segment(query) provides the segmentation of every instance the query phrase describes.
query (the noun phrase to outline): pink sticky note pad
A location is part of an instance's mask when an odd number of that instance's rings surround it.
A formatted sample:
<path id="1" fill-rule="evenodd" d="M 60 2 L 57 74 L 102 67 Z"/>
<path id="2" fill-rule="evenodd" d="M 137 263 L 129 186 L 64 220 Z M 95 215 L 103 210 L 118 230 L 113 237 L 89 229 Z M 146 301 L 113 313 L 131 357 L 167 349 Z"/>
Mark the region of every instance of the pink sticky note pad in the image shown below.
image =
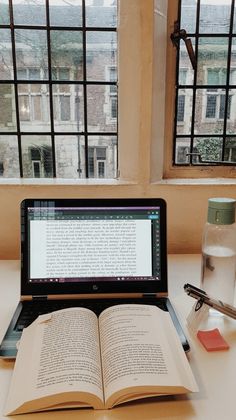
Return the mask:
<path id="1" fill-rule="evenodd" d="M 211 351 L 228 350 L 229 346 L 220 333 L 220 332 L 216 327 L 216 329 L 205 331 L 198 331 L 197 336 L 199 340 L 203 345 L 207 351 Z"/>

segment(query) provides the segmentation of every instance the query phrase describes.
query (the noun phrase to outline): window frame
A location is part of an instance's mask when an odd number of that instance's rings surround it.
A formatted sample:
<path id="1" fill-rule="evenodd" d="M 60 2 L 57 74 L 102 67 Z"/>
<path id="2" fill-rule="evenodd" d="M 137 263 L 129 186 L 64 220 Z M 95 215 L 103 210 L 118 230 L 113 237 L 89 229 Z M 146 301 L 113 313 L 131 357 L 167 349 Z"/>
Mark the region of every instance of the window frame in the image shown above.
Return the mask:
<path id="1" fill-rule="evenodd" d="M 178 14 L 179 0 L 169 0 L 168 3 L 167 26 L 167 39 L 166 62 L 166 105 L 165 112 L 166 110 L 165 119 L 165 153 L 163 178 L 175 178 L 236 178 L 236 166 L 226 165 L 219 166 L 213 165 L 200 164 L 196 166 L 179 166 L 173 164 L 173 145 L 174 137 L 175 105 L 176 98 L 175 97 L 176 63 L 177 55 L 176 49 L 173 45 L 170 38 L 171 34 L 174 30 L 174 22 L 178 20 Z"/>
<path id="2" fill-rule="evenodd" d="M 118 37 L 119 41 L 118 60 L 119 94 L 118 93 L 119 109 L 118 132 L 119 136 L 118 163 L 118 174 L 117 179 L 102 179 L 102 186 L 117 187 L 128 184 L 145 185 L 150 187 L 153 195 L 157 193 L 151 187 L 161 181 L 183 178 L 184 179 L 197 178 L 215 178 L 215 183 L 220 177 L 234 179 L 236 175 L 235 167 L 210 167 L 202 166 L 189 168 L 172 166 L 173 123 L 174 111 L 175 63 L 176 51 L 170 40 L 170 35 L 173 30 L 173 23 L 176 19 L 178 14 L 178 0 L 163 1 L 159 0 L 119 0 L 119 18 Z M 89 188 L 93 185 L 100 184 L 100 181 L 93 178 L 76 180 L 47 178 L 36 180 L 41 185 L 74 185 L 75 181 L 79 185 L 85 185 Z M 30 178 L 12 180 L 1 176 L 1 183 L 30 184 Z"/>
<path id="3" fill-rule="evenodd" d="M 27 178 L 22 157 L 23 153 L 23 143 L 21 140 L 23 136 L 40 135 L 44 136 L 46 130 L 50 138 L 52 153 L 52 171 L 53 177 L 57 177 L 57 164 L 56 137 L 61 135 L 60 130 L 57 129 L 57 123 L 61 122 L 67 126 L 71 123 L 69 117 L 73 118 L 76 114 L 76 110 L 71 100 L 71 93 L 60 92 L 60 87 L 62 84 L 80 86 L 83 91 L 83 129 L 79 127 L 74 135 L 83 136 L 85 153 L 84 154 L 84 177 L 88 178 L 88 170 L 87 151 L 90 138 L 95 135 L 100 136 L 104 139 L 108 139 L 108 144 L 112 143 L 112 147 L 117 148 L 117 144 L 113 140 L 117 135 L 117 120 L 114 116 L 112 119 L 112 127 L 101 127 L 98 132 L 93 131 L 89 125 L 87 116 L 89 115 L 88 90 L 91 86 L 107 87 L 116 86 L 117 80 L 98 79 L 90 80 L 86 72 L 88 60 L 86 39 L 88 34 L 96 32 L 99 33 L 105 32 L 116 35 L 117 30 L 115 26 L 110 25 L 106 26 L 88 26 L 85 18 L 87 11 L 87 7 L 86 0 L 82 0 L 82 19 L 80 27 L 75 26 L 69 29 L 65 26 L 58 27 L 50 24 L 50 7 L 49 0 L 45 0 L 45 25 L 28 25 L 27 23 L 19 25 L 15 21 L 13 25 L 13 14 L 14 8 L 11 0 L 10 0 L 9 15 L 9 22 L 1 26 L 1 29 L 9 28 L 11 34 L 12 52 L 12 76 L 9 80 L 1 80 L 1 84 L 6 85 L 12 88 L 12 99 L 15 98 L 15 106 L 13 106 L 15 113 L 15 129 L 12 134 L 17 138 L 19 165 L 19 179 L 23 180 Z M 71 71 L 66 67 L 59 68 L 52 66 L 52 50 L 50 33 L 56 34 L 56 31 L 71 31 L 82 35 L 83 78 L 61 79 L 52 75 Z M 48 50 L 47 51 L 48 77 L 42 77 L 43 71 L 25 63 L 25 65 L 20 71 L 27 77 L 19 77 L 18 73 L 16 32 L 18 29 L 26 32 L 32 29 L 36 31 L 41 31 L 47 41 Z M 63 114 L 62 103 L 63 99 L 67 102 L 73 105 L 69 111 L 64 107 L 65 112 Z M 8 129 L 1 131 L 0 135 L 4 136 L 10 140 Z M 47 129 L 40 128 L 36 127 L 37 123 L 43 124 L 49 122 Z M 113 172 L 115 177 L 117 171 L 117 162 L 113 162 Z M 20 104 L 22 96 L 22 105 L 25 110 L 25 114 L 21 114 Z M 112 46 L 112 51 L 116 57 L 116 43 Z M 48 101 L 47 107 L 42 107 L 44 100 Z M 35 92 L 33 86 L 39 86 L 39 90 Z M 35 125 L 32 130 L 28 130 L 32 125 L 32 121 Z M 73 136 L 68 129 L 67 137 Z M 47 86 L 47 92 L 44 91 L 43 85 Z M 48 116 L 49 120 L 45 121 L 45 116 Z M 35 74 L 39 79 L 34 80 Z M 21 92 L 20 86 L 24 87 Z M 41 111 L 40 116 L 38 111 Z"/>

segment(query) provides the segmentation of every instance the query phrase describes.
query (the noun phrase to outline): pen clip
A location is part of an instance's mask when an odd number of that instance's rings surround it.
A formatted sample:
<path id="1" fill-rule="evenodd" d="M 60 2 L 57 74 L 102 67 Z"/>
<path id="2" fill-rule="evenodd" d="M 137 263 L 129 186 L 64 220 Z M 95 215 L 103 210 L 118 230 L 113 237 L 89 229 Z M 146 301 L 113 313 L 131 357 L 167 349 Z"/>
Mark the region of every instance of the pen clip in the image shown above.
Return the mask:
<path id="1" fill-rule="evenodd" d="M 205 299 L 201 298 L 197 301 L 195 308 L 195 312 L 199 311 L 201 308 L 204 302 L 204 300 Z"/>

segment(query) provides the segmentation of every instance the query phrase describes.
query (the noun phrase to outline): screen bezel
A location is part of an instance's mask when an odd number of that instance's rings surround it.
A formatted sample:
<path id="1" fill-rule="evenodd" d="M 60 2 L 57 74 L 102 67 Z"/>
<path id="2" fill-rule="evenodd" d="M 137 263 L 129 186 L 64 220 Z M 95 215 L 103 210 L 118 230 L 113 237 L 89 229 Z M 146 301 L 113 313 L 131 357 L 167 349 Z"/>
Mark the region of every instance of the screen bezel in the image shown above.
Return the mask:
<path id="1" fill-rule="evenodd" d="M 166 229 L 166 202 L 160 198 L 132 198 L 86 199 L 82 198 L 74 199 L 43 199 L 26 199 L 22 201 L 21 206 L 21 294 L 25 295 L 40 296 L 68 294 L 69 295 L 100 294 L 123 293 L 127 294 L 142 293 L 156 293 L 167 294 L 168 289 L 167 280 L 167 252 Z M 28 230 L 27 209 L 30 207 L 37 207 L 38 205 L 48 207 L 49 202 L 55 206 L 55 208 L 60 207 L 153 207 L 160 207 L 160 233 L 161 247 L 160 251 L 161 267 L 161 279 L 156 281 L 152 280 L 148 280 L 135 282 L 132 281 L 120 282 L 116 280 L 107 282 L 106 281 L 92 282 L 66 283 L 29 283 L 28 252 Z"/>

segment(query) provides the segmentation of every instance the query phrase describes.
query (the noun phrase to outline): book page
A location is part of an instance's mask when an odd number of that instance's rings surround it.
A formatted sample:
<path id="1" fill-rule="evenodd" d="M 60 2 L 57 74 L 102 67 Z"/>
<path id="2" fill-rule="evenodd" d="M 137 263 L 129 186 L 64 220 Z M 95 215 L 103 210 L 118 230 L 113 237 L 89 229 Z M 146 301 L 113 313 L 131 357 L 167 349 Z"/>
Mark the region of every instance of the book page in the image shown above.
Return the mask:
<path id="1" fill-rule="evenodd" d="M 10 411 L 26 401 L 43 398 L 45 396 L 61 393 L 72 392 L 82 392 L 94 394 L 103 402 L 103 394 L 101 368 L 98 327 L 98 321 L 96 316 L 92 311 L 82 308 L 75 308 L 58 311 L 39 317 L 36 321 L 23 331 L 22 339 L 17 357 L 10 390 L 7 411 Z"/>
<path id="2" fill-rule="evenodd" d="M 165 322 L 169 314 L 164 312 L 157 307 L 146 305 L 118 305 L 105 310 L 99 317 L 103 374 L 105 401 L 114 393 L 123 389 L 131 387 L 150 387 L 151 390 L 156 386 L 165 388 L 169 386 L 178 387 L 189 385 L 194 385 L 187 378 L 181 377 L 181 370 L 184 370 L 185 366 L 181 357 L 174 359 L 170 343 L 167 335 L 172 333 L 172 329 L 168 332 L 169 324 Z M 177 346 L 181 347 L 180 342 L 173 341 Z M 186 357 L 182 349 L 180 349 L 184 357 Z M 176 362 L 180 363 L 180 366 L 176 366 Z M 178 351 L 174 347 L 174 352 Z"/>

